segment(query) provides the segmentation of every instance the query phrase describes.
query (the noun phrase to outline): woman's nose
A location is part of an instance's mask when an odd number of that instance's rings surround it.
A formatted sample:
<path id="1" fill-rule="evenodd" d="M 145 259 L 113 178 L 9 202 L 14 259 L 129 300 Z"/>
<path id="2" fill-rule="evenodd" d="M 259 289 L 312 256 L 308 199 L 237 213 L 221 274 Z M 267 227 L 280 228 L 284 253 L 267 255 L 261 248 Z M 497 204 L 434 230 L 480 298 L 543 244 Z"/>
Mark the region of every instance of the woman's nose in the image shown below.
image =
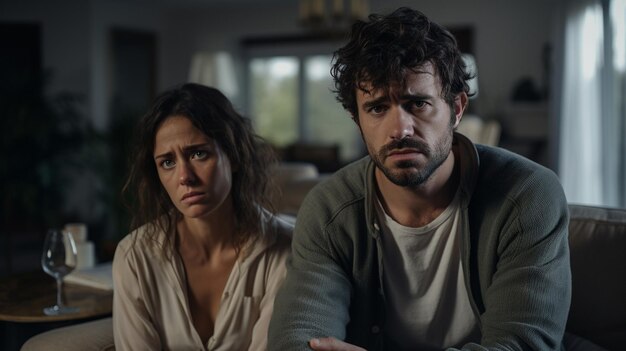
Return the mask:
<path id="1" fill-rule="evenodd" d="M 182 185 L 192 185 L 196 182 L 196 178 L 197 179 L 193 170 L 189 164 L 185 162 L 181 164 L 179 178 L 181 186 Z"/>
<path id="2" fill-rule="evenodd" d="M 402 108 L 402 106 L 397 106 L 392 109 L 390 119 L 389 117 L 390 129 L 390 138 L 398 140 L 408 137 L 412 136 L 414 133 L 414 123 L 413 116 Z"/>

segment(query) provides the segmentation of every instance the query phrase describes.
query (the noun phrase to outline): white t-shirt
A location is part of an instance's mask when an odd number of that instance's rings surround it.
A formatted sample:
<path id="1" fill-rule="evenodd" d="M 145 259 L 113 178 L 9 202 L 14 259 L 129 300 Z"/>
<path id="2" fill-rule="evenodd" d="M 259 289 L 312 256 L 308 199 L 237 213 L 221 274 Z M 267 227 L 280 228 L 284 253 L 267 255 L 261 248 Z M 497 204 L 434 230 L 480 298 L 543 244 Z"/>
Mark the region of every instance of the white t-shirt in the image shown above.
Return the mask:
<path id="1" fill-rule="evenodd" d="M 458 191 L 451 204 L 431 223 L 419 228 L 406 227 L 396 222 L 386 214 L 379 201 L 377 208 L 382 224 L 382 237 L 384 278 L 383 282 L 386 299 L 386 335 L 403 348 L 409 350 L 439 350 L 449 347 L 459 347 L 468 342 L 481 340 L 475 315 L 472 310 L 464 280 L 464 274 L 461 263 L 460 242 L 460 217 L 459 196 Z"/>

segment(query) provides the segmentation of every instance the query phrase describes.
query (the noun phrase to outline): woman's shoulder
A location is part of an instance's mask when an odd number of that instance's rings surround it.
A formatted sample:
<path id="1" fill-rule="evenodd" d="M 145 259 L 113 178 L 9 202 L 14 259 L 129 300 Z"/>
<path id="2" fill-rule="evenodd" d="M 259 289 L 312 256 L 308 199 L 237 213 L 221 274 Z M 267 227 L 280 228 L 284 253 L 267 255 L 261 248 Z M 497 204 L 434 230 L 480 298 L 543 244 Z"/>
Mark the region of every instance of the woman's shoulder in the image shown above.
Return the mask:
<path id="1" fill-rule="evenodd" d="M 165 240 L 165 233 L 153 224 L 146 224 L 128 233 L 118 244 L 116 250 L 116 255 L 153 256 L 162 250 Z"/>
<path id="2" fill-rule="evenodd" d="M 292 218 L 274 214 L 264 209 L 263 210 L 260 220 L 261 220 L 260 232 L 256 239 L 252 241 L 248 247 L 248 253 L 244 255 L 245 257 L 254 256 L 282 256 L 287 254 L 290 249 L 295 220 Z"/>
<path id="3" fill-rule="evenodd" d="M 270 216 L 269 220 L 273 225 L 275 229 L 279 235 L 288 236 L 289 238 L 293 235 L 293 231 L 295 226 L 296 217 L 290 215 L 284 214 L 275 214 Z"/>
<path id="4" fill-rule="evenodd" d="M 277 244 L 282 246 L 285 245 L 290 245 L 295 225 L 295 217 L 287 215 L 271 214 L 268 213 L 264 215 L 264 235 L 269 241 L 273 241 Z"/>

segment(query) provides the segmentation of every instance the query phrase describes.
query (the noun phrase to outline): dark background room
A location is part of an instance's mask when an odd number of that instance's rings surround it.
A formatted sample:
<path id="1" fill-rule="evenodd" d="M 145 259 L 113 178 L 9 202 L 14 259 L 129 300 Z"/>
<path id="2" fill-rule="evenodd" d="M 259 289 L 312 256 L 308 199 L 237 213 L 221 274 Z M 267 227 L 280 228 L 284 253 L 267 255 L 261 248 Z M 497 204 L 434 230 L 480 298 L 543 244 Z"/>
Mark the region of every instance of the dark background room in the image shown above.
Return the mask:
<path id="1" fill-rule="evenodd" d="M 121 193 L 127 173 L 133 127 L 158 93 L 177 84 L 193 81 L 221 89 L 243 114 L 250 117 L 257 132 L 273 144 L 284 164 L 307 165 L 319 179 L 366 154 L 358 130 L 333 95 L 329 69 L 333 51 L 344 43 L 349 22 L 368 13 L 387 13 L 402 5 L 415 8 L 451 30 L 476 73 L 476 92 L 460 128 L 474 141 L 509 149 L 551 169 L 560 177 L 570 203 L 626 208 L 626 104 L 626 38 L 624 1 L 511 0 L 439 1 L 366 0 L 339 1 L 245 0 L 0 0 L 0 188 L 0 280 L 42 269 L 40 259 L 45 231 L 71 223 L 83 223 L 94 264 L 111 262 L 117 242 L 129 232 L 129 218 Z M 3 326 L 0 338 L 15 333 L 0 349 L 15 349 L 33 330 L 24 331 L 14 326 Z M 297 204 L 285 212 L 297 213 Z M 36 332 L 50 328 L 40 324 Z"/>

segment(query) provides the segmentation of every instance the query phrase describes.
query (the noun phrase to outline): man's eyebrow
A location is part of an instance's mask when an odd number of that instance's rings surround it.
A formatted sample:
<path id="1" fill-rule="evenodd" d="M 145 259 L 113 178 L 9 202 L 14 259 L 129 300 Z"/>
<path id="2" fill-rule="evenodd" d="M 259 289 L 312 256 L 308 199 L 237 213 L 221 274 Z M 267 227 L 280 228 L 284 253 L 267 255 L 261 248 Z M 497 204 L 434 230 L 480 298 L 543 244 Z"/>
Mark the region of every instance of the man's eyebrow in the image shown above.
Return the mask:
<path id="1" fill-rule="evenodd" d="M 401 100 L 420 101 L 426 100 L 430 100 L 434 99 L 434 96 L 427 94 L 416 93 L 414 94 L 404 94 L 398 97 Z"/>
<path id="2" fill-rule="evenodd" d="M 389 98 L 386 96 L 382 96 L 375 99 L 367 101 L 362 104 L 362 108 L 364 109 L 368 109 L 375 106 L 379 105 L 382 103 L 389 101 Z"/>

